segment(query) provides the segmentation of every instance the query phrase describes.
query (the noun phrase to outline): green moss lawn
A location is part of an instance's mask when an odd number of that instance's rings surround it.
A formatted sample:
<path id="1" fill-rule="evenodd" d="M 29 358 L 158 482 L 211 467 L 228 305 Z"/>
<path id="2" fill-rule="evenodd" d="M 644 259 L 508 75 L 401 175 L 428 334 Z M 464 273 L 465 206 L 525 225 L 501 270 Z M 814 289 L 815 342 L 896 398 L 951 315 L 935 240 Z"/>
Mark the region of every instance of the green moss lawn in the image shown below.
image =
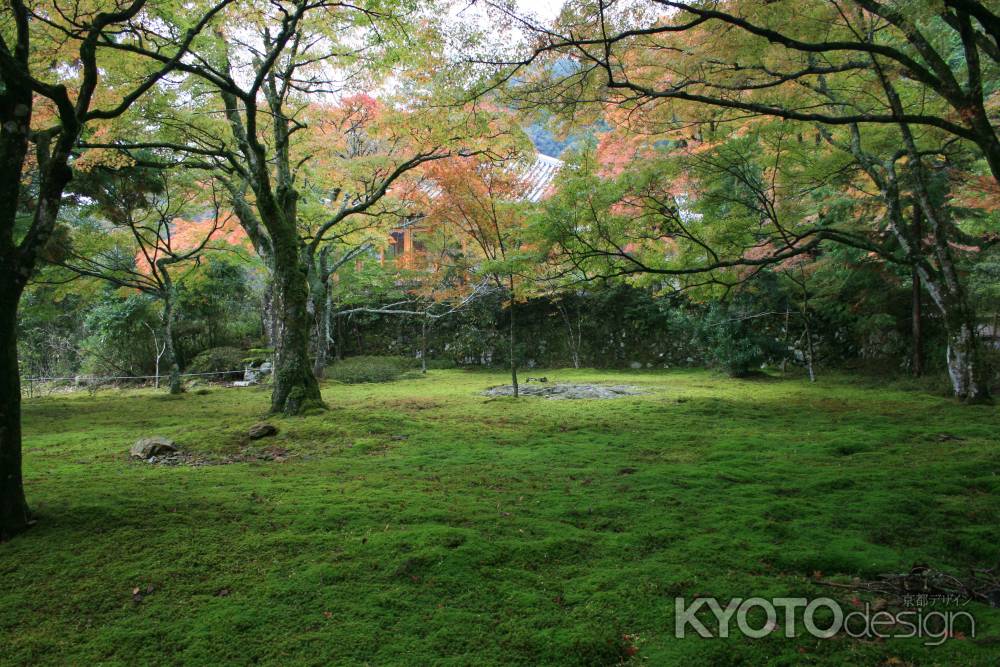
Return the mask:
<path id="1" fill-rule="evenodd" d="M 769 637 L 764 640 L 673 638 L 674 596 L 852 596 L 811 582 L 812 577 L 869 578 L 922 563 L 958 573 L 971 566 L 996 566 L 1000 547 L 1000 409 L 964 406 L 916 388 L 857 385 L 851 378 L 730 380 L 707 372 L 547 371 L 549 378 L 634 384 L 649 390 L 645 395 L 605 401 L 488 400 L 477 392 L 507 379 L 500 373 L 433 371 L 426 377 L 381 384 L 324 386 L 328 413 L 274 420 L 280 435 L 249 445 L 244 432 L 268 409 L 267 389 L 213 389 L 175 399 L 148 391 L 111 391 L 35 398 L 25 401 L 26 486 L 40 522 L 30 532 L 0 547 L 0 665 L 316 665 L 911 664 L 1000 664 L 1000 611 L 972 604 L 980 635 L 925 649 L 919 642 Z M 128 461 L 130 443 L 148 434 L 171 437 L 188 452 L 211 458 L 277 454 L 279 459 L 177 468 Z"/>

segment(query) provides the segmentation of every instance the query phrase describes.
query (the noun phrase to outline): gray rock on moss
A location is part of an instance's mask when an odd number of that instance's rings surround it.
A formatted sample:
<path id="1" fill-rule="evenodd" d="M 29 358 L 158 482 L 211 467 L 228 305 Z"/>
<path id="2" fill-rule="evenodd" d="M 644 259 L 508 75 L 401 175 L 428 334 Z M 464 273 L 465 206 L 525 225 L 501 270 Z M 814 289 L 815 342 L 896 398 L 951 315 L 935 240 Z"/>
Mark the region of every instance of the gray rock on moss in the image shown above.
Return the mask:
<path id="1" fill-rule="evenodd" d="M 138 439 L 132 446 L 130 450 L 130 455 L 132 458 L 147 459 L 156 456 L 173 453 L 177 451 L 177 447 L 174 442 L 164 437 L 158 436 Z"/>
<path id="2" fill-rule="evenodd" d="M 248 437 L 252 440 L 256 440 L 276 435 L 278 433 L 278 429 L 272 424 L 265 422 L 261 422 L 251 427 L 248 431 Z"/>
<path id="3" fill-rule="evenodd" d="M 625 385 L 601 385 L 558 383 L 544 386 L 524 385 L 519 385 L 519 395 L 526 396 L 536 396 L 549 399 L 612 399 L 641 394 L 644 392 L 636 387 Z M 513 389 L 512 385 L 503 385 L 487 389 L 483 394 L 489 396 L 513 396 Z"/>

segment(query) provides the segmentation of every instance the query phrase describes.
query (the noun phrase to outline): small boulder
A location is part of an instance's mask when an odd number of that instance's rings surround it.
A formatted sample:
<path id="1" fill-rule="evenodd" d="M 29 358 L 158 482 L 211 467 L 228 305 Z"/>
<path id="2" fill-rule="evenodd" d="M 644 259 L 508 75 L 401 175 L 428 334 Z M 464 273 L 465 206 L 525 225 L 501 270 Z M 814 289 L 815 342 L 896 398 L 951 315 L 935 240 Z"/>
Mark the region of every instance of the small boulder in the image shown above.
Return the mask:
<path id="1" fill-rule="evenodd" d="M 147 459 L 165 454 L 176 452 L 177 448 L 174 442 L 166 438 L 159 436 L 139 439 L 131 446 L 130 453 L 131 458 Z"/>
<path id="2" fill-rule="evenodd" d="M 262 422 L 252 426 L 248 432 L 248 437 L 252 440 L 256 440 L 276 435 L 278 431 L 277 427 L 267 422 Z"/>

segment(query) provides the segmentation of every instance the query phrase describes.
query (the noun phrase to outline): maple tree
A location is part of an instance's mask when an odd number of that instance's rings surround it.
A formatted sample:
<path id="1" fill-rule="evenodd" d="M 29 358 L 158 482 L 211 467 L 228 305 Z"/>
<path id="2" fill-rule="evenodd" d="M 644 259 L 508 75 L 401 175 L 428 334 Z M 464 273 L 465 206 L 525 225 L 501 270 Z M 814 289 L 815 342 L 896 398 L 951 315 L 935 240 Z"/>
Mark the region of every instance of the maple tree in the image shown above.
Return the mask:
<path id="1" fill-rule="evenodd" d="M 531 185 L 519 167 L 516 153 L 506 159 L 462 158 L 439 162 L 426 170 L 434 184 L 433 195 L 428 200 L 427 217 L 436 224 L 446 225 L 458 233 L 473 256 L 471 270 L 475 274 L 487 276 L 497 288 L 506 292 L 508 303 L 508 354 L 514 397 L 519 393 L 516 336 L 516 307 L 518 299 L 523 298 L 526 286 L 525 275 L 532 264 L 530 249 L 523 243 L 526 222 L 525 201 Z"/>
<path id="2" fill-rule="evenodd" d="M 21 0 L 9 0 L 0 31 L 0 238 L 0 539 L 21 531 L 30 524 L 21 471 L 20 387 L 16 339 L 17 310 L 22 292 L 54 230 L 64 191 L 72 176 L 70 162 L 81 138 L 93 125 L 122 115 L 180 65 L 194 40 L 231 0 L 224 0 L 176 16 L 172 6 L 147 6 L 146 0 L 103 4 L 79 3 L 68 9 L 45 3 L 29 5 Z M 156 58 L 120 57 L 110 69 L 104 59 L 109 41 L 128 47 L 137 44 L 137 30 L 149 34 L 144 49 Z M 152 27 L 166 14 L 176 20 L 176 30 L 165 36 Z"/>
<path id="3" fill-rule="evenodd" d="M 890 0 L 805 0 L 790 13 L 785 4 L 759 0 L 733 0 L 717 3 L 654 0 L 634 4 L 597 0 L 567 5 L 555 26 L 539 25 L 501 3 L 486 3 L 534 36 L 525 53 L 476 54 L 475 59 L 503 67 L 494 83 L 525 77 L 518 94 L 543 92 L 554 106 L 572 106 L 582 99 L 626 107 L 669 106 L 680 121 L 706 104 L 718 110 L 716 123 L 753 114 L 826 125 L 879 124 L 895 126 L 901 123 L 932 127 L 974 144 L 988 162 L 994 177 L 1000 179 L 1000 139 L 989 115 L 995 110 L 993 76 L 1000 61 L 1000 18 L 988 2 L 965 0 L 913 3 Z M 560 59 L 574 62 L 573 68 L 559 67 L 525 73 L 526 66 Z M 879 72 L 887 73 L 901 94 L 899 106 L 884 91 Z M 816 104 L 816 97 L 840 92 L 843 99 L 827 105 Z"/>
<path id="4" fill-rule="evenodd" d="M 489 90 L 511 81 L 511 100 L 523 106 L 543 106 L 560 113 L 567 123 L 599 119 L 626 136 L 609 143 L 628 155 L 608 167 L 629 172 L 617 178 L 618 194 L 603 187 L 605 208 L 588 218 L 586 233 L 565 225 L 590 268 L 611 275 L 647 274 L 733 283 L 720 275 L 742 267 L 752 273 L 818 250 L 822 244 L 841 243 L 868 250 L 887 261 L 909 265 L 941 313 L 949 336 L 947 361 L 955 395 L 965 401 L 990 400 L 974 312 L 964 285 L 960 247 L 985 249 L 995 242 L 995 231 L 970 234 L 942 191 L 946 181 L 987 169 L 995 181 L 1000 175 L 1000 145 L 992 118 L 998 64 L 996 15 L 981 2 L 946 1 L 904 11 L 900 3 L 871 0 L 798 3 L 792 16 L 777 3 L 749 0 L 707 4 L 653 0 L 633 5 L 601 1 L 568 5 L 556 25 L 549 27 L 514 18 L 537 39 L 520 54 L 480 54 L 478 60 L 496 66 Z M 681 170 L 670 171 L 677 183 L 663 184 L 666 145 L 689 152 L 711 150 L 713 145 L 769 125 L 794 138 L 784 146 L 799 144 L 814 152 L 770 168 L 787 184 L 809 173 L 815 182 L 837 183 L 879 215 L 864 226 L 826 215 L 794 214 L 795 227 L 783 226 L 769 210 L 751 216 L 684 220 L 680 197 L 696 197 L 697 184 L 685 184 Z M 825 204 L 820 198 L 791 195 L 785 200 Z M 671 261 L 659 262 L 665 244 L 671 245 Z M 514 17 L 509 8 L 496 4 L 496 11 Z M 596 233 L 601 243 L 587 245 Z"/>
<path id="5" fill-rule="evenodd" d="M 64 247 L 57 248 L 50 262 L 80 276 L 98 279 L 119 287 L 138 291 L 152 297 L 163 305 L 160 316 L 163 347 L 158 351 L 157 362 L 162 353 L 169 369 L 169 389 L 172 394 L 182 393 L 175 327 L 178 287 L 197 267 L 201 257 L 213 241 L 227 235 L 233 241 L 233 219 L 222 214 L 217 200 L 200 201 L 201 183 L 181 183 L 169 173 L 138 168 L 110 170 L 98 167 L 77 177 L 73 187 L 76 192 L 92 198 L 97 203 L 90 207 L 98 218 L 74 230 Z M 209 213 L 198 220 L 184 220 L 183 216 L 202 212 L 207 207 Z"/>
<path id="6" fill-rule="evenodd" d="M 342 99 L 335 105 L 310 107 L 309 112 L 314 116 L 313 129 L 304 139 L 312 145 L 302 151 L 317 157 L 309 163 L 308 186 L 312 194 L 300 212 L 298 224 L 302 257 L 306 267 L 309 289 L 309 310 L 313 318 L 313 374 L 322 378 L 327 364 L 331 315 L 330 281 L 337 270 L 352 260 L 371 252 L 385 237 L 388 227 L 411 224 L 412 218 L 409 202 L 421 165 L 443 158 L 449 151 L 444 147 L 415 154 L 422 141 L 418 136 L 430 128 L 420 126 L 423 120 L 406 111 L 398 111 L 367 95 L 357 94 Z"/>
<path id="7" fill-rule="evenodd" d="M 200 110 L 165 103 L 149 141 L 135 141 L 135 126 L 118 128 L 118 137 L 91 146 L 121 151 L 134 159 L 137 149 L 158 152 L 159 160 L 142 164 L 205 170 L 227 190 L 232 209 L 272 273 L 275 363 L 271 411 L 295 414 L 308 407 L 323 407 L 309 351 L 315 327 L 312 314 L 323 302 L 321 293 L 311 300 L 310 291 L 323 291 L 321 249 L 327 234 L 350 218 L 374 213 L 397 179 L 425 163 L 468 150 L 465 138 L 479 121 L 460 108 L 451 112 L 383 109 L 373 115 L 373 102 L 345 96 L 352 79 L 370 81 L 396 64 L 400 48 L 412 46 L 414 38 L 433 40 L 434 30 L 409 30 L 430 25 L 418 4 L 393 9 L 377 2 L 356 4 L 300 0 L 286 3 L 240 2 L 228 10 L 234 28 L 222 27 L 196 44 L 196 57 L 180 65 L 185 85 L 182 96 L 195 95 L 203 104 Z M 352 119 L 374 115 L 380 121 L 371 141 Z M 339 107 L 315 102 L 325 96 L 347 98 Z M 135 122 L 147 126 L 149 113 Z"/>

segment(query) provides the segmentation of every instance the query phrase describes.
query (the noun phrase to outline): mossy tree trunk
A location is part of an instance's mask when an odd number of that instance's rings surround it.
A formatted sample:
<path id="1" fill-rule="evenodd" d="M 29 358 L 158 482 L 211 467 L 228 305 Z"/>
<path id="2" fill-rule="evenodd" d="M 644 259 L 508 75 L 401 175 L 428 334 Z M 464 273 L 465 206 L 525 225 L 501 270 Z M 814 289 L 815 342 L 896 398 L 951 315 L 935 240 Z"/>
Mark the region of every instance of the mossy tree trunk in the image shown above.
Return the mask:
<path id="1" fill-rule="evenodd" d="M 901 216 L 896 216 L 895 232 L 898 240 L 913 260 L 913 285 L 914 371 L 919 374 L 922 369 L 922 352 L 920 348 L 920 290 L 924 288 L 941 314 L 948 342 L 946 361 L 954 395 L 958 400 L 968 403 L 986 403 L 992 401 L 988 379 L 989 375 L 979 338 L 976 313 L 969 301 L 964 281 L 955 259 L 947 223 L 933 215 L 941 212 L 925 200 L 921 208 L 924 213 L 917 218 L 930 221 L 930 239 L 913 234 L 901 225 Z M 890 214 L 894 214 L 899 206 L 890 206 Z"/>
<path id="2" fill-rule="evenodd" d="M 38 132 L 34 140 L 40 180 L 29 230 L 18 244 L 14 234 L 24 166 L 27 153 L 32 104 L 32 90 L 7 81 L 8 86 L 0 96 L 0 223 L 0 540 L 6 539 L 22 531 L 31 524 L 23 487 L 19 365 L 17 351 L 17 314 L 21 296 L 41 252 L 48 242 L 54 229 L 64 191 L 73 174 L 67 164 L 81 126 L 71 113 L 63 112 L 61 132 Z"/>
<path id="3" fill-rule="evenodd" d="M 309 407 L 324 407 L 310 356 L 311 333 L 314 329 L 310 309 L 309 269 L 302 255 L 296 225 L 295 192 L 280 187 L 275 195 L 270 192 L 267 173 L 258 173 L 259 182 L 253 185 L 257 196 L 256 210 L 250 208 L 245 201 L 233 200 L 240 223 L 250 234 L 258 248 L 267 248 L 261 254 L 270 269 L 269 298 L 266 303 L 271 313 L 265 315 L 272 323 L 270 336 L 274 352 L 273 386 L 271 412 L 294 415 Z M 266 237 L 261 233 L 266 228 Z"/>
<path id="4" fill-rule="evenodd" d="M 17 314 L 21 296 L 41 252 L 48 242 L 54 229 L 64 190 L 73 175 L 67 163 L 81 127 L 75 115 L 62 108 L 60 131 L 37 132 L 34 139 L 39 180 L 31 224 L 23 238 L 17 243 L 15 232 L 24 166 L 28 150 L 33 93 L 30 87 L 6 81 L 6 89 L 0 95 L 0 226 L 0 541 L 24 531 L 32 523 L 23 488 L 20 379 L 17 349 Z M 27 66 L 27 42 L 23 34 L 18 46 L 18 54 Z M 27 22 L 26 13 L 17 17 Z"/>
<path id="5" fill-rule="evenodd" d="M 309 294 L 307 278 L 307 268 L 301 260 L 298 238 L 293 225 L 282 231 L 272 224 L 269 229 L 273 247 L 274 295 L 276 313 L 274 380 L 271 408 L 272 412 L 294 415 L 309 407 L 319 407 L 323 405 L 318 383 L 314 374 L 309 352 L 312 324 L 309 312 Z"/>
<path id="6" fill-rule="evenodd" d="M 0 58 L 0 194 L 0 538 L 6 538 L 26 528 L 30 522 L 24 495 L 21 463 L 20 385 L 16 343 L 17 311 L 21 294 L 54 230 L 65 189 L 73 174 L 69 165 L 86 122 L 96 119 L 112 119 L 120 116 L 167 74 L 176 68 L 195 37 L 230 1 L 224 0 L 207 9 L 192 27 L 176 42 L 173 54 L 158 48 L 151 61 L 160 63 L 159 68 L 138 80 L 131 89 L 116 88 L 116 105 L 92 110 L 104 72 L 98 64 L 98 50 L 120 43 L 110 35 L 118 35 L 145 8 L 146 0 L 140 0 L 93 13 L 56 28 L 74 36 L 64 47 L 78 49 L 71 60 L 79 73 L 72 96 L 66 85 L 48 83 L 36 74 L 32 60 L 34 31 L 41 22 L 33 20 L 30 8 L 23 0 L 8 0 L 3 52 Z M 46 98 L 50 115 L 40 125 L 46 128 L 31 132 L 34 98 Z M 30 226 L 19 240 L 15 234 L 16 219 L 21 207 L 33 209 Z M 21 187 L 33 167 L 37 189 L 29 193 Z M 25 165 L 29 144 L 34 144 L 34 165 Z M 49 17 L 55 24 L 67 17 Z"/>
<path id="7" fill-rule="evenodd" d="M 926 167 L 915 137 L 908 124 L 899 123 L 900 135 L 910 162 L 913 203 L 913 224 L 906 230 L 903 224 L 898 180 L 894 168 L 886 167 L 888 185 L 896 201 L 889 205 L 898 240 L 913 260 L 926 288 L 942 314 L 948 338 L 947 364 L 955 395 L 962 403 L 991 403 L 986 364 L 980 348 L 976 314 L 969 300 L 964 279 L 956 261 L 954 246 L 962 234 L 932 183 L 934 178 Z M 890 77 L 879 67 L 879 77 L 894 112 L 899 114 L 904 107 Z M 998 145 L 994 136 L 994 147 Z"/>
<path id="8" fill-rule="evenodd" d="M 987 367 L 980 344 L 975 311 L 970 305 L 962 279 L 954 260 L 948 237 L 944 234 L 934 234 L 928 252 L 933 259 L 933 264 L 922 256 L 915 264 L 914 277 L 919 281 L 915 286 L 925 288 L 941 314 L 947 338 L 947 366 L 955 397 L 962 402 L 973 403 L 991 402 Z M 919 311 L 914 311 L 915 334 L 918 329 Z M 919 299 L 919 294 L 914 294 L 913 299 Z"/>
<path id="9" fill-rule="evenodd" d="M 24 530 L 29 525 L 29 512 L 23 488 L 20 407 L 20 384 L 17 348 L 17 310 L 26 279 L 19 251 L 14 236 L 23 167 L 27 153 L 33 95 L 29 87 L 6 84 L 0 96 L 0 209 L 0 541 Z M 27 44 L 18 55 L 27 63 Z"/>
<path id="10" fill-rule="evenodd" d="M 976 318 L 959 283 L 950 284 L 930 280 L 928 275 L 924 272 L 923 281 L 941 313 L 947 336 L 947 367 L 955 397 L 966 403 L 988 403 L 992 401 L 988 380 L 989 376 L 978 336 Z"/>
<path id="11" fill-rule="evenodd" d="M 326 203 L 336 211 L 316 226 L 299 220 L 297 184 L 300 170 L 313 156 L 292 155 L 292 134 L 309 126 L 305 119 L 296 117 L 304 110 L 299 96 L 311 88 L 325 89 L 330 82 L 319 83 L 321 63 L 335 63 L 339 55 L 308 35 L 323 21 L 321 16 L 304 28 L 307 16 L 331 9 L 325 5 L 298 0 L 274 7 L 276 26 L 260 35 L 261 51 L 237 68 L 233 64 L 234 57 L 245 61 L 245 49 L 233 43 L 221 29 L 216 31 L 212 54 L 185 65 L 185 71 L 200 78 L 217 92 L 222 105 L 219 111 L 229 127 L 229 141 L 201 149 L 195 162 L 206 167 L 201 155 L 211 155 L 213 176 L 227 189 L 236 216 L 273 274 L 272 308 L 275 315 L 272 411 L 294 415 L 309 406 L 323 406 L 310 354 L 310 343 L 315 328 L 310 314 L 321 301 L 310 302 L 310 263 L 325 235 L 347 217 L 363 214 L 383 198 L 398 177 L 426 161 L 448 157 L 447 150 L 421 150 L 386 173 L 380 170 L 355 193 L 334 187 Z M 356 14 L 368 21 L 376 14 L 354 6 L 338 5 L 337 13 Z M 191 119 L 200 127 L 201 115 Z M 311 239 L 304 250 L 305 238 Z"/>
<path id="12" fill-rule="evenodd" d="M 0 542 L 24 530 L 29 525 L 30 515 L 23 488 L 20 407 L 20 385 L 17 350 L 16 325 L 18 303 L 23 286 L 17 287 L 18 283 L 8 271 L 0 269 L 0 355 Z M 6 266 L 7 258 L 0 260 Z"/>
<path id="13" fill-rule="evenodd" d="M 924 356 L 923 343 L 922 291 L 920 273 L 914 265 L 911 269 L 911 315 L 912 349 L 911 359 L 912 373 L 916 378 L 923 375 Z M 913 235 L 916 240 L 923 237 L 922 224 L 922 216 L 919 207 L 914 211 L 913 222 Z"/>
<path id="14" fill-rule="evenodd" d="M 313 374 L 318 379 L 324 378 L 326 368 L 329 362 L 328 346 L 329 344 L 327 298 L 318 293 L 313 299 L 314 304 L 312 312 L 313 320 Z"/>
<path id="15" fill-rule="evenodd" d="M 170 375 L 169 382 L 169 394 L 183 394 L 183 388 L 181 383 L 179 363 L 177 357 L 174 324 L 174 309 L 173 296 L 170 292 L 164 296 L 164 311 L 163 315 L 164 327 L 164 342 Z"/>
<path id="16" fill-rule="evenodd" d="M 323 379 L 328 362 L 329 339 L 329 306 L 330 296 L 329 283 L 330 273 L 328 267 L 329 246 L 323 248 L 320 252 L 318 257 L 314 257 L 308 246 L 304 251 L 308 275 L 309 297 L 309 313 L 311 320 L 313 363 L 313 373 L 316 378 Z"/>
<path id="17" fill-rule="evenodd" d="M 180 377 L 180 367 L 177 352 L 177 342 L 174 329 L 176 294 L 176 290 L 170 272 L 170 267 L 182 260 L 168 247 L 169 256 L 162 258 L 156 262 L 157 276 L 159 287 L 156 295 L 163 301 L 163 312 L 162 316 L 165 351 L 170 374 L 169 385 L 169 393 L 174 395 L 184 393 Z"/>
<path id="18" fill-rule="evenodd" d="M 986 362 L 982 352 L 977 327 L 976 313 L 969 300 L 964 279 L 956 262 L 952 242 L 951 221 L 945 219 L 946 211 L 942 208 L 935 207 L 926 188 L 918 187 L 917 194 L 921 220 L 929 222 L 931 241 L 930 253 L 934 260 L 934 265 L 926 262 L 918 266 L 920 277 L 942 314 L 948 340 L 947 364 L 955 395 L 960 401 L 968 403 L 989 403 L 991 399 Z"/>
<path id="19" fill-rule="evenodd" d="M 232 135 L 240 152 L 229 155 L 229 159 L 242 165 L 243 183 L 235 183 L 218 174 L 230 193 L 237 217 L 271 269 L 273 284 L 271 308 L 275 314 L 273 383 L 271 412 L 295 415 L 308 408 L 324 406 L 309 354 L 310 332 L 308 269 L 302 253 L 298 227 L 297 192 L 294 185 L 294 169 L 290 160 L 289 145 L 291 121 L 283 108 L 284 98 L 276 91 L 287 88 L 279 82 L 274 59 L 254 63 L 259 69 L 254 91 L 247 92 L 224 84 L 219 90 Z M 293 17 L 284 23 L 279 34 L 272 36 L 268 47 L 277 55 L 289 43 L 306 8 L 304 4 L 297 4 Z M 268 143 L 262 142 L 255 129 L 264 116 L 257 108 L 257 92 L 263 90 L 270 115 Z M 244 195 L 247 187 L 253 191 L 254 203 L 250 203 Z M 232 66 L 227 61 L 225 70 L 232 72 Z"/>
<path id="20" fill-rule="evenodd" d="M 862 135 L 857 125 L 851 125 L 852 139 L 847 149 L 853 154 L 859 165 L 879 188 L 886 207 L 890 230 L 923 287 L 941 313 L 948 341 L 947 364 L 954 394 L 958 400 L 968 403 L 991 402 L 987 368 L 980 345 L 975 311 L 969 301 L 963 275 L 956 260 L 954 245 L 964 240 L 961 231 L 951 218 L 949 210 L 934 187 L 913 133 L 907 123 L 900 123 L 899 128 L 904 150 L 889 160 L 880 160 L 862 149 Z M 890 78 L 879 69 L 880 80 L 894 111 L 900 112 L 902 104 Z M 904 156 L 909 157 L 907 180 L 901 179 L 897 169 L 897 161 Z M 908 221 L 905 214 L 904 185 L 909 189 L 912 212 Z M 897 262 L 901 261 L 892 251 L 882 251 L 882 256 Z"/>

